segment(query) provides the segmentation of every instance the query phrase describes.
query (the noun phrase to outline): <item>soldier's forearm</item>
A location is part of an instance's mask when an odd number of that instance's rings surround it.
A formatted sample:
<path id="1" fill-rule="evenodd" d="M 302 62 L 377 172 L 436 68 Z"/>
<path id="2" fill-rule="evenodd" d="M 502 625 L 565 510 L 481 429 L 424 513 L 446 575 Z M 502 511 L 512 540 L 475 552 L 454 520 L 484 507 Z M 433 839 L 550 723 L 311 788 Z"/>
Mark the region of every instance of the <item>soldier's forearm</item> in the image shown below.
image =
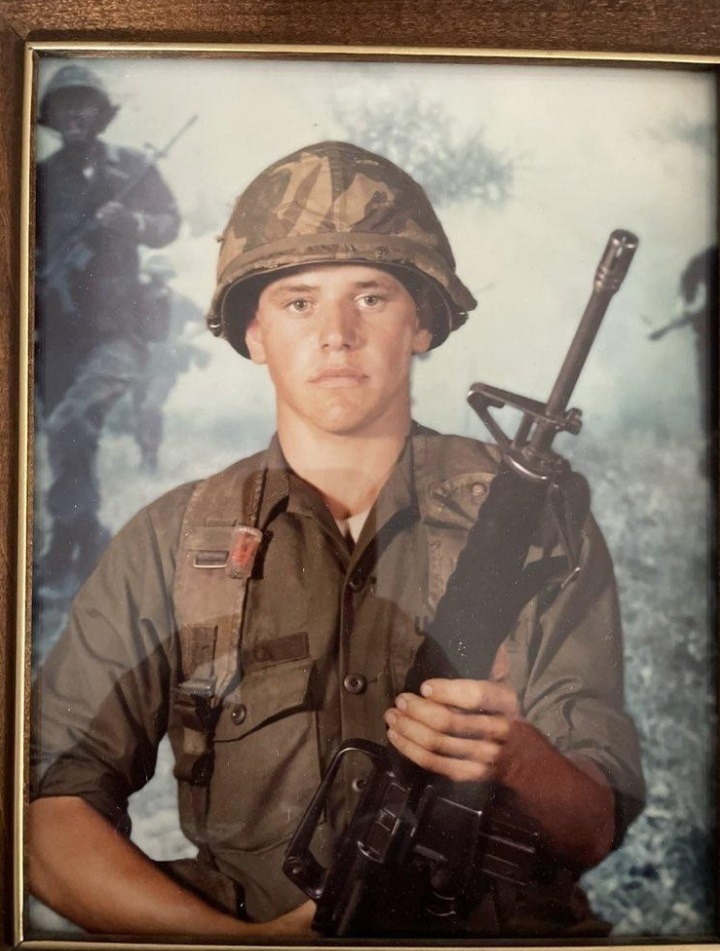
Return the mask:
<path id="1" fill-rule="evenodd" d="M 263 926 L 251 925 L 216 910 L 166 876 L 139 850 L 121 835 L 84 800 L 74 797 L 36 799 L 29 811 L 28 873 L 30 890 L 42 901 L 59 913 L 89 931 L 97 933 L 251 937 L 260 934 Z"/>
<path id="2" fill-rule="evenodd" d="M 513 726 L 497 766 L 497 778 L 512 793 L 521 809 L 541 825 L 544 843 L 559 858 L 580 868 L 593 867 L 611 851 L 615 830 L 615 803 L 613 791 L 601 770 L 588 759 L 571 760 L 560 754 L 533 726 L 519 719 Z"/>

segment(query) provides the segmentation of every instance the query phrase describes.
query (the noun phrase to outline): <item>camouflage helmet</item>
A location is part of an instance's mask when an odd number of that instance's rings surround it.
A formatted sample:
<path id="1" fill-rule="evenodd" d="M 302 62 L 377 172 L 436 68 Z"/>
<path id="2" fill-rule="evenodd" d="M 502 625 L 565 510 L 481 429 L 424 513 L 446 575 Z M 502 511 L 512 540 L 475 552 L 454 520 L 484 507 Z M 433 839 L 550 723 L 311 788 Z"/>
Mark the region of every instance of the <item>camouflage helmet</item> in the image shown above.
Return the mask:
<path id="1" fill-rule="evenodd" d="M 404 171 L 384 157 L 345 142 L 325 142 L 305 147 L 278 161 L 259 174 L 238 198 L 222 237 L 217 272 L 217 286 L 207 318 L 208 326 L 216 336 L 224 336 L 241 355 L 248 356 L 244 333 L 255 312 L 259 291 L 286 270 L 324 263 L 360 263 L 391 270 L 413 292 L 420 287 L 425 303 L 424 323 L 432 333 L 431 347 L 437 346 L 467 320 L 467 312 L 477 305 L 472 295 L 456 275 L 454 258 L 447 238 L 424 190 Z"/>
<path id="2" fill-rule="evenodd" d="M 77 88 L 86 90 L 91 97 L 95 99 L 100 108 L 96 130 L 98 133 L 104 130 L 117 113 L 119 107 L 111 102 L 109 95 L 103 82 L 97 74 L 85 66 L 74 64 L 70 64 L 62 67 L 55 72 L 43 93 L 40 103 L 38 118 L 39 123 L 51 128 L 55 128 L 50 117 L 50 103 L 59 94 L 68 89 Z"/>

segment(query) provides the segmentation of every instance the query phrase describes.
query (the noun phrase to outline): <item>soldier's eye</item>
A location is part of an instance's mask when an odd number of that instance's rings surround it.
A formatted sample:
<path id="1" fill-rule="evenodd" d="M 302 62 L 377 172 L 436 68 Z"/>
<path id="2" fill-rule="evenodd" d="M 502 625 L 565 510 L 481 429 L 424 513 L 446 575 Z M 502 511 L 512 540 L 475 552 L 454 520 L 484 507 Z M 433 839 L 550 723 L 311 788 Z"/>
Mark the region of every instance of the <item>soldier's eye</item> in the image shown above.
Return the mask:
<path id="1" fill-rule="evenodd" d="M 373 308 L 378 306 L 384 302 L 384 298 L 382 296 L 374 294 L 367 294 L 369 295 L 364 295 L 360 298 L 360 302 L 367 307 Z"/>
<path id="2" fill-rule="evenodd" d="M 289 306 L 290 310 L 296 313 L 304 313 L 308 311 L 310 307 L 310 302 L 305 299 L 297 299 L 290 302 Z"/>

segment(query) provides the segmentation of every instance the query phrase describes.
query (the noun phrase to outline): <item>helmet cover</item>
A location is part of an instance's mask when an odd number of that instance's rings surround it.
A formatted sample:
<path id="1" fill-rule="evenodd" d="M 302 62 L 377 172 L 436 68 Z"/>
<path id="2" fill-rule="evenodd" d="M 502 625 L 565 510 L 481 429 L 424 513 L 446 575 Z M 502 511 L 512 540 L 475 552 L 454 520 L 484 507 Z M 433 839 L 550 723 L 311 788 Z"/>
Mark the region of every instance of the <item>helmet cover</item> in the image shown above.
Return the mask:
<path id="1" fill-rule="evenodd" d="M 422 298 L 431 300 L 432 316 L 425 318 L 432 333 L 431 347 L 437 346 L 467 320 L 467 312 L 477 306 L 474 297 L 456 275 L 455 262 L 447 237 L 424 190 L 412 177 L 386 158 L 345 142 L 325 142 L 305 147 L 280 160 L 261 172 L 239 197 L 222 236 L 217 272 L 217 286 L 206 322 L 216 336 L 224 336 L 239 353 L 248 356 L 244 333 L 255 312 L 258 296 L 263 287 L 289 269 L 327 263 L 357 263 L 387 269 L 406 284 L 411 293 L 422 285 Z"/>

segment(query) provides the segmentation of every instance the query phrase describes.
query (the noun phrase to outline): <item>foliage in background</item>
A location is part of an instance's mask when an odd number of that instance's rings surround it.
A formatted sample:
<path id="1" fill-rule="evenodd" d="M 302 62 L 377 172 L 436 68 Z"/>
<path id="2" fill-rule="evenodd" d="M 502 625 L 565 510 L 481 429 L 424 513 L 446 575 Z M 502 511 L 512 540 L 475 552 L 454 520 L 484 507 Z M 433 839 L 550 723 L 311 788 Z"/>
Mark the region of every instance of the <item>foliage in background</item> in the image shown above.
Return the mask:
<path id="1" fill-rule="evenodd" d="M 623 435 L 622 453 L 608 453 L 605 446 L 586 441 L 580 465 L 593 486 L 593 506 L 614 558 L 622 610 L 625 639 L 626 699 L 638 725 L 648 791 L 646 808 L 630 830 L 623 847 L 584 879 L 593 906 L 614 925 L 615 936 L 699 936 L 713 933 L 717 884 L 714 859 L 715 813 L 714 769 L 716 706 L 713 578 L 711 572 L 712 513 L 710 488 L 698 469 L 703 456 L 702 441 L 640 431 Z"/>
<path id="2" fill-rule="evenodd" d="M 361 101 L 349 104 L 345 96 L 341 106 L 336 102 L 334 106 L 334 118 L 345 131 L 346 137 L 355 144 L 386 156 L 405 170 L 421 184 L 434 204 L 443 205 L 459 200 L 478 199 L 490 203 L 502 203 L 511 196 L 514 180 L 516 160 L 491 147 L 482 128 L 462 134 L 457 131 L 457 123 L 440 102 L 420 100 L 418 94 L 409 91 L 401 97 L 365 103 Z"/>

